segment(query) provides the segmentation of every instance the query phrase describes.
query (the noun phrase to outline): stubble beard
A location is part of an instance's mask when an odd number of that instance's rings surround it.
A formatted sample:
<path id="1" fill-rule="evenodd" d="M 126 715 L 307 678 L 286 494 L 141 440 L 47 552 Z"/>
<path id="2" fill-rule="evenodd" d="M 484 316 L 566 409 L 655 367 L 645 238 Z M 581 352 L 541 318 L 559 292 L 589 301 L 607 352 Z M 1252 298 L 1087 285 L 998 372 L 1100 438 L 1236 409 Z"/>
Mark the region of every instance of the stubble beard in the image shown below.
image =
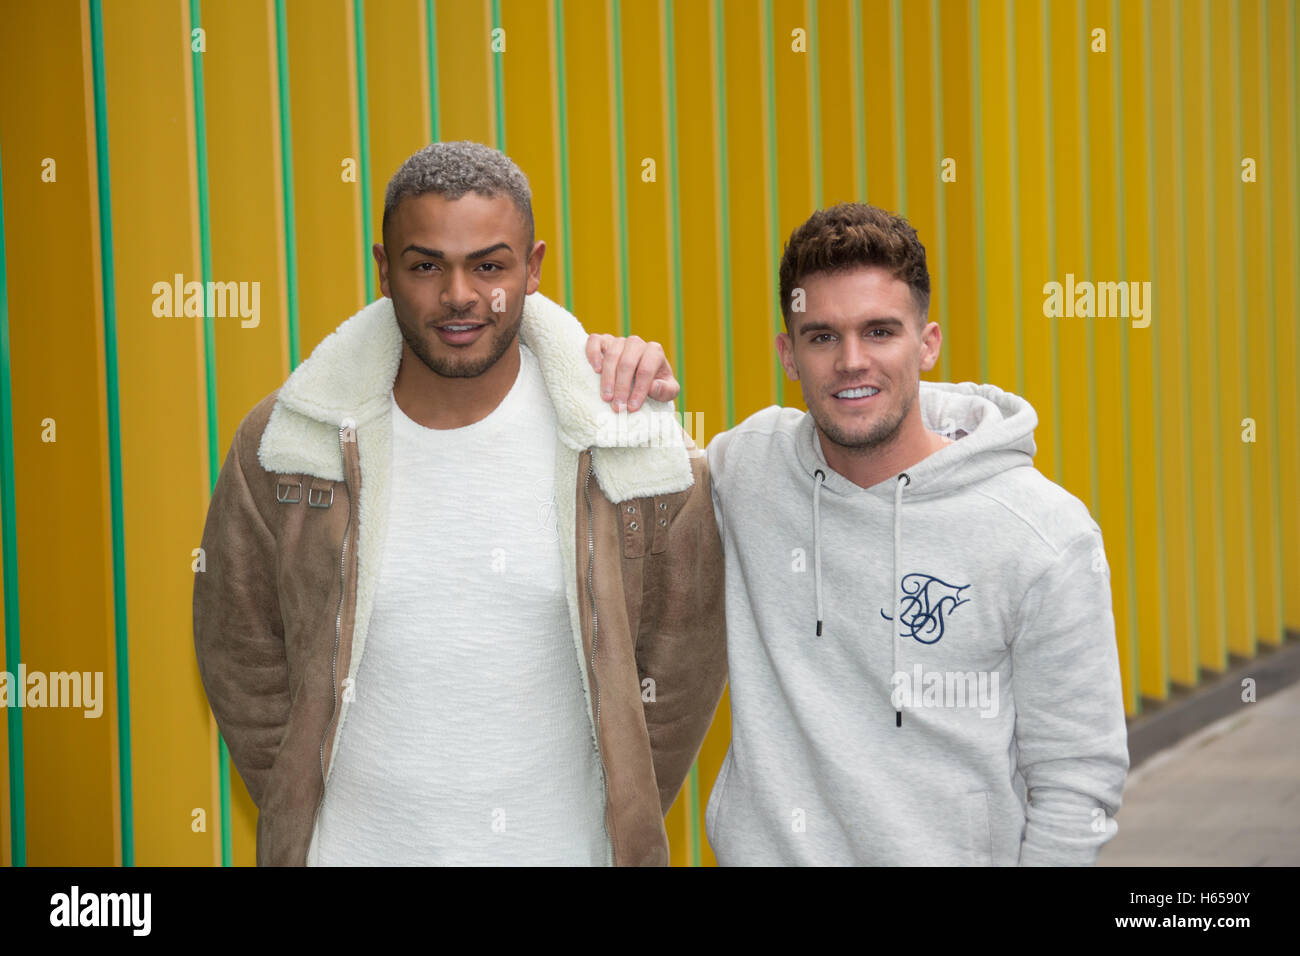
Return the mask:
<path id="1" fill-rule="evenodd" d="M 853 434 L 843 430 L 827 415 L 825 421 L 813 417 L 819 429 L 827 439 L 850 453 L 861 454 L 874 454 L 889 446 L 899 438 L 903 424 L 913 405 L 914 397 L 909 395 L 905 400 L 897 416 L 875 423 L 865 435 Z M 829 401 L 836 401 L 832 396 Z"/>
<path id="2" fill-rule="evenodd" d="M 424 365 L 437 375 L 449 378 L 470 378 L 482 375 L 497 363 L 516 338 L 522 319 L 523 306 L 522 301 L 518 315 L 507 325 L 494 325 L 488 333 L 492 338 L 488 355 L 479 361 L 455 356 L 437 356 L 430 351 L 425 341 L 404 321 L 394 300 L 394 310 L 397 315 L 399 328 L 405 342 Z M 468 311 L 461 315 L 449 314 L 439 321 L 473 320 L 473 313 Z"/>

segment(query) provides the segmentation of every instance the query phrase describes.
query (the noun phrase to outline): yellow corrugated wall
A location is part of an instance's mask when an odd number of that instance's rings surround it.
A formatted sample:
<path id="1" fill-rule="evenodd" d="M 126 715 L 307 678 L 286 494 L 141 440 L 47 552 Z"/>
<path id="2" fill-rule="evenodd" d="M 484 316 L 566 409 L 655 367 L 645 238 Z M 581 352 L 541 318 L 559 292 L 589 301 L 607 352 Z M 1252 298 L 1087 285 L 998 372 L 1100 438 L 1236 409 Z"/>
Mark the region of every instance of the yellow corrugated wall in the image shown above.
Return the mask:
<path id="1" fill-rule="evenodd" d="M 503 147 L 531 176 L 538 236 L 548 243 L 542 291 L 570 307 L 592 331 L 634 333 L 663 342 L 684 384 L 681 407 L 702 418 L 703 441 L 770 403 L 801 404 L 774 360 L 776 266 L 784 237 L 818 205 L 861 199 L 908 215 L 927 246 L 945 352 L 933 378 L 990 381 L 1028 397 L 1040 415 L 1037 467 L 1088 503 L 1106 536 L 1127 711 L 1158 699 L 1300 629 L 1300 186 L 1297 182 L 1297 3 L 1293 0 L 391 0 L 57 0 L 6 7 L 0 39 L 0 184 L 5 355 L 4 647 L 6 670 L 102 672 L 103 716 L 39 707 L 0 712 L 0 863 L 56 864 L 252 864 L 256 811 L 225 759 L 192 661 L 192 564 L 213 478 L 240 418 L 346 317 L 378 293 L 372 260 L 387 179 L 404 158 L 429 140 L 469 138 Z M 187 280 L 259 282 L 261 322 L 154 317 L 152 285 L 180 273 Z M 712 863 L 701 819 L 731 732 L 726 696 L 693 775 L 667 819 L 675 864 Z M 1045 318 L 1044 283 L 1075 280 L 1152 282 L 1152 320 Z"/>

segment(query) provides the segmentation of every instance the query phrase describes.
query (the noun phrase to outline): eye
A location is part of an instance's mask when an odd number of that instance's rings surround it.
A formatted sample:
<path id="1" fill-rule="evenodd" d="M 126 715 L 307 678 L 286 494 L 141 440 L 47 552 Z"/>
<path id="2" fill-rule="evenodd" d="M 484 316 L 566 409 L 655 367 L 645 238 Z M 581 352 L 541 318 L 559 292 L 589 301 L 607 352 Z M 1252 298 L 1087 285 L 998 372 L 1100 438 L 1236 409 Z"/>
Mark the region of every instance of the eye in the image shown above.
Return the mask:
<path id="1" fill-rule="evenodd" d="M 437 269 L 436 263 L 425 261 L 417 263 L 414 267 L 415 271 L 429 272 Z M 425 266 L 429 266 L 429 269 L 424 269 Z"/>
<path id="2" fill-rule="evenodd" d="M 499 264 L 490 262 L 480 264 L 479 269 L 484 270 L 497 271 L 501 271 Z"/>
<path id="3" fill-rule="evenodd" d="M 892 336 L 893 332 L 889 329 L 885 328 L 874 328 L 868 333 L 873 336 L 877 333 L 882 333 L 882 337 L 887 337 Z"/>
<path id="4" fill-rule="evenodd" d="M 820 343 L 823 339 L 827 340 L 833 337 L 830 333 L 819 333 L 813 337 L 811 341 L 814 343 Z"/>

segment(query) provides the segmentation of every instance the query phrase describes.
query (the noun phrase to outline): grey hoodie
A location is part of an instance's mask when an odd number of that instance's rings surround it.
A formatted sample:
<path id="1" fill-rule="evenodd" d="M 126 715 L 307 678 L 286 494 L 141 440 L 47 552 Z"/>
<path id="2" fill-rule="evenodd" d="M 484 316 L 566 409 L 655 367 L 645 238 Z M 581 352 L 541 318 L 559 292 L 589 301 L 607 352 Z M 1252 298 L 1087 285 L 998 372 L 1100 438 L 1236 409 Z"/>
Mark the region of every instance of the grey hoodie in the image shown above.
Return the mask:
<path id="1" fill-rule="evenodd" d="M 1024 399 L 989 385 L 922 382 L 919 397 L 925 427 L 957 439 L 899 475 L 864 490 L 827 466 L 810 413 L 772 406 L 713 439 L 707 448 L 716 511 L 726 554 L 726 607 L 732 741 L 706 809 L 706 832 L 720 864 L 1002 865 L 1094 864 L 1100 846 L 1113 836 L 1128 764 L 1126 729 L 1107 566 L 1099 528 L 1081 502 L 1033 468 L 1035 411 Z"/>

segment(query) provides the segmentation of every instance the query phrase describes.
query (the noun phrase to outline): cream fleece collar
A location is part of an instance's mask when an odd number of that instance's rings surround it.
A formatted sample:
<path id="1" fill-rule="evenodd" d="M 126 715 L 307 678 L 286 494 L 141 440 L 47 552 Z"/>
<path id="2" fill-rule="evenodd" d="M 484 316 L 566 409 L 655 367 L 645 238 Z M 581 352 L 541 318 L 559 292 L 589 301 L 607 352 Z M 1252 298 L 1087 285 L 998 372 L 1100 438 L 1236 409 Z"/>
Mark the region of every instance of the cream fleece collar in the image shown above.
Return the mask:
<path id="1" fill-rule="evenodd" d="M 559 441 L 571 449 L 601 448 L 593 457 L 595 475 L 610 501 L 678 492 L 694 483 L 681 429 L 663 427 L 674 405 L 649 399 L 636 413 L 617 414 L 600 398 L 600 376 L 590 367 L 585 354 L 587 335 L 574 315 L 537 292 L 526 298 L 519 338 L 536 354 L 556 415 Z M 269 472 L 311 474 L 329 480 L 342 480 L 342 464 L 337 429 L 347 423 L 359 427 L 390 410 L 390 396 L 402 353 L 402 340 L 390 298 L 382 297 L 361 309 L 325 338 L 283 384 L 259 446 L 259 460 Z"/>

